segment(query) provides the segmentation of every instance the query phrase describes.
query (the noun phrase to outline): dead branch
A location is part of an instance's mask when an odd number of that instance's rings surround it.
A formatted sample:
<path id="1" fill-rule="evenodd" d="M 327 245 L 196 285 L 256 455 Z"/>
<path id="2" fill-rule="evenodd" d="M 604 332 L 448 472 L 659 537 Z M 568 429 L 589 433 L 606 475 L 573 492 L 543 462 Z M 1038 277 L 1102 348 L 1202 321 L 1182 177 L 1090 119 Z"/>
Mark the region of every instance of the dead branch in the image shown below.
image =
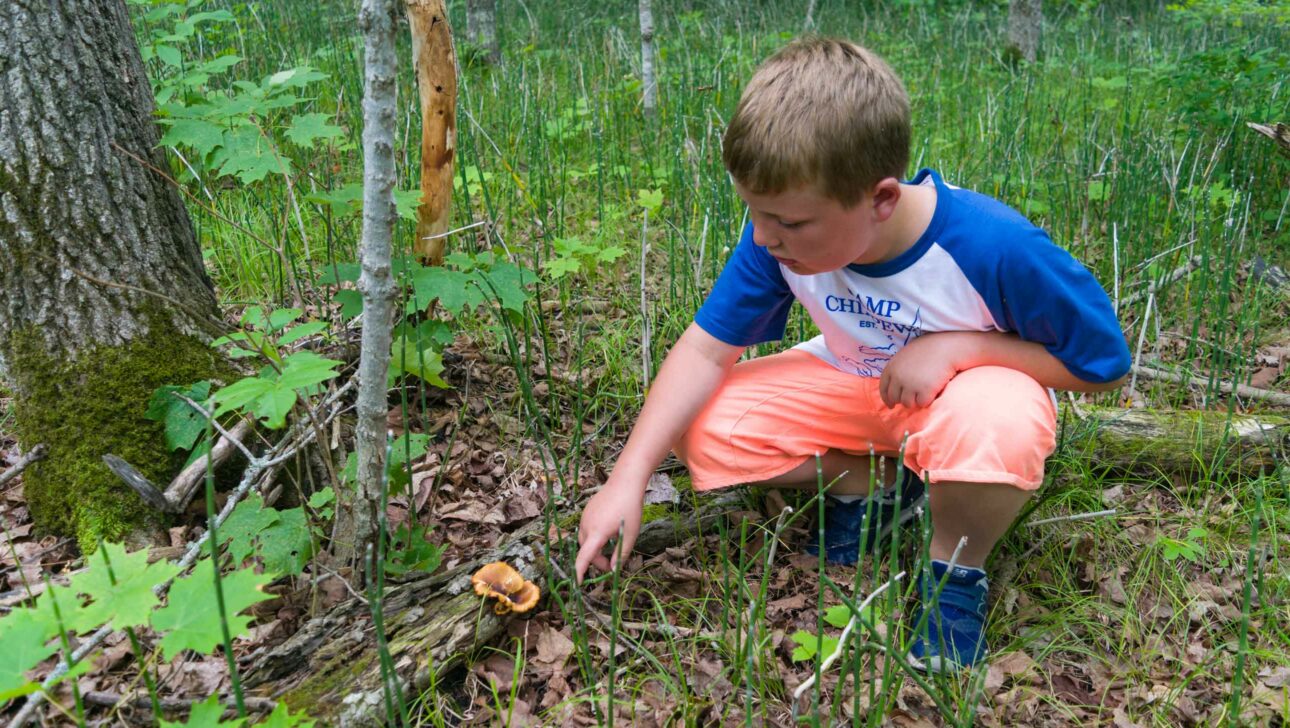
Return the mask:
<path id="1" fill-rule="evenodd" d="M 48 447 L 43 443 L 37 445 L 25 454 L 21 456 L 16 463 L 0 475 L 0 487 L 21 473 L 33 463 L 47 457 Z"/>
<path id="2" fill-rule="evenodd" d="M 1216 386 L 1222 392 L 1280 407 L 1290 408 L 1290 394 L 1223 381 L 1217 381 Z M 1208 380 L 1202 376 L 1190 376 L 1178 373 L 1170 372 L 1147 366 L 1138 365 L 1134 367 L 1134 372 L 1143 378 L 1186 385 L 1206 385 Z"/>

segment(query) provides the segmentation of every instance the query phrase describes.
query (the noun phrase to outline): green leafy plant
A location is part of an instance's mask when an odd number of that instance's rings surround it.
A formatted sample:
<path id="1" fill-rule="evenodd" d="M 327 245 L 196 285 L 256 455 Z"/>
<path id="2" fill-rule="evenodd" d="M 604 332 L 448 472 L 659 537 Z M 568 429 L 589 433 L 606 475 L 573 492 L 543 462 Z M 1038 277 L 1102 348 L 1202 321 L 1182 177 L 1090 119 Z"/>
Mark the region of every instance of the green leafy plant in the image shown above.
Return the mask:
<path id="1" fill-rule="evenodd" d="M 626 254 L 626 250 L 619 246 L 588 243 L 578 237 L 556 238 L 552 246 L 556 255 L 545 262 L 543 267 L 549 278 L 558 280 L 572 274 L 589 274 L 605 264 L 612 264 Z"/>
<path id="2" fill-rule="evenodd" d="M 0 674 L 0 699 L 10 699 L 38 690 L 40 685 L 27 681 L 24 673 L 58 651 L 59 634 L 68 633 L 88 634 L 107 624 L 116 630 L 146 625 L 162 635 L 160 646 L 167 660 L 186 648 L 208 653 L 222 641 L 220 616 L 214 595 L 214 562 L 207 558 L 198 562 L 191 575 L 174 580 L 166 606 L 160 606 L 153 589 L 178 574 L 178 567 L 165 561 L 148 564 L 148 549 L 127 553 L 122 545 L 105 543 L 89 559 L 89 568 L 75 575 L 67 586 L 50 585 L 30 607 L 21 607 L 0 618 Z M 274 598 L 261 588 L 275 577 L 272 573 L 258 574 L 243 568 L 224 576 L 222 584 L 230 634 L 234 637 L 246 634 L 250 619 L 237 613 L 258 602 Z M 69 674 L 69 678 L 92 668 L 91 662 L 80 662 Z"/>
<path id="3" fill-rule="evenodd" d="M 1207 529 L 1200 527 L 1191 527 L 1185 537 L 1180 539 L 1174 539 L 1161 535 L 1157 537 L 1156 544 L 1161 548 L 1163 558 L 1168 561 L 1174 561 L 1181 558 L 1193 563 L 1198 563 L 1200 559 L 1207 551 L 1204 541 L 1208 536 Z"/>
<path id="4" fill-rule="evenodd" d="M 191 450 L 189 464 L 210 450 L 210 441 L 204 438 L 207 426 L 206 418 L 183 398 L 199 403 L 208 401 L 211 386 L 210 382 L 202 381 L 186 387 L 168 385 L 157 388 L 144 415 L 146 419 L 163 422 L 166 444 L 172 450 Z"/>
<path id="5" fill-rule="evenodd" d="M 281 510 L 265 505 L 259 495 L 253 493 L 237 505 L 219 531 L 222 542 L 227 544 L 229 554 L 236 566 L 253 556 L 260 558 L 266 571 L 278 574 L 299 575 L 314 552 L 314 543 L 307 516 L 303 507 Z"/>

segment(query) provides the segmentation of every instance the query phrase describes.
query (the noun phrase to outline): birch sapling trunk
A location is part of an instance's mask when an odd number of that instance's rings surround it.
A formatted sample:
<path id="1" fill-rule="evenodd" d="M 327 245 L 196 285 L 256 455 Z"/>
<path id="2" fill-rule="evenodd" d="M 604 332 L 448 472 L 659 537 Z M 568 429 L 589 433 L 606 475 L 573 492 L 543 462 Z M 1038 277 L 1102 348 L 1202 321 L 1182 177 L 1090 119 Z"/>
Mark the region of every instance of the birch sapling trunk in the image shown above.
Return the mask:
<path id="1" fill-rule="evenodd" d="M 423 263 L 434 266 L 442 264 L 451 214 L 452 190 L 456 129 L 457 63 L 444 0 L 405 0 L 411 35 L 413 58 L 417 78 L 422 120 L 421 164 L 421 202 L 418 208 L 415 251 Z"/>
<path id="2" fill-rule="evenodd" d="M 652 0 L 639 0 L 639 12 L 641 35 L 643 100 L 644 113 L 649 117 L 653 117 L 656 113 L 657 101 L 657 86 L 654 62 L 655 58 L 654 49 L 654 23 L 652 13 Z"/>
<path id="3" fill-rule="evenodd" d="M 396 214 L 393 190 L 395 183 L 394 159 L 396 56 L 395 52 L 396 0 L 363 0 L 359 21 L 365 36 L 365 90 L 363 102 L 364 200 L 360 253 L 361 272 L 358 287 L 364 302 L 357 407 L 356 445 L 357 455 L 357 492 L 351 496 L 345 523 L 337 530 L 340 556 L 362 559 L 369 544 L 375 545 L 378 537 L 386 461 L 387 374 L 390 360 L 392 316 L 395 291 L 391 270 L 391 250 Z"/>

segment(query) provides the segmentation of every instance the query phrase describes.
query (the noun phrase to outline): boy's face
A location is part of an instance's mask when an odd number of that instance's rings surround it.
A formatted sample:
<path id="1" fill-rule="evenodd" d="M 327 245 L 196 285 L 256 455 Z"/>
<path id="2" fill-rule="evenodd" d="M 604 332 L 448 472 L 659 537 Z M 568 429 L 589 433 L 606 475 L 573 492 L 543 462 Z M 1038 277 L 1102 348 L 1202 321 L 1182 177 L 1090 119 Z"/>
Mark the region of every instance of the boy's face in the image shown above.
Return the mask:
<path id="1" fill-rule="evenodd" d="M 878 224 L 887 216 L 875 208 L 873 196 L 867 195 L 849 209 L 809 187 L 801 187 L 774 194 L 755 194 L 736 182 L 736 191 L 747 204 L 754 229 L 753 241 L 764 248 L 783 265 L 796 274 L 809 275 L 834 271 L 853 263 L 872 263 L 881 261 L 887 252 L 878 234 Z"/>

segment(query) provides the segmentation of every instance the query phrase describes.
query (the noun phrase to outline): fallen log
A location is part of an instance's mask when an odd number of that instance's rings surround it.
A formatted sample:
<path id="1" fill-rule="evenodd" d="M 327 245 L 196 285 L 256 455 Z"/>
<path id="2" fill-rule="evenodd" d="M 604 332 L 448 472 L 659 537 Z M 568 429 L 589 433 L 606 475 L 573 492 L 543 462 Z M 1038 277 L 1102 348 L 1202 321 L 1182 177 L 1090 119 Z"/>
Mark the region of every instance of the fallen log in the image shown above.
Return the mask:
<path id="1" fill-rule="evenodd" d="M 1146 474 L 1212 472 L 1206 468 L 1222 467 L 1244 474 L 1264 473 L 1284 457 L 1290 442 L 1290 417 L 1227 415 L 1221 412 L 1167 412 L 1081 406 L 1063 408 L 1063 441 L 1069 456 L 1087 458 L 1094 468 Z M 408 700 L 430 686 L 432 670 L 441 676 L 502 632 L 506 618 L 496 616 L 470 588 L 470 575 L 485 563 L 506 559 L 526 578 L 543 585 L 543 524 L 537 521 L 517 531 L 504 543 L 451 570 L 388 588 L 384 604 L 384 621 L 392 663 Z M 294 636 L 266 653 L 251 656 L 244 682 L 255 694 L 285 702 L 292 710 L 305 710 L 326 725 L 363 726 L 383 724 L 385 713 L 381 672 L 368 605 L 355 598 L 306 623 Z M 646 523 L 635 547 L 639 554 L 657 553 L 713 526 L 717 519 L 746 507 L 742 490 L 700 497 L 697 509 Z"/>
<path id="2" fill-rule="evenodd" d="M 449 571 L 390 587 L 385 595 L 383 615 L 391 660 L 407 700 L 430 687 L 433 669 L 440 676 L 463 661 L 471 652 L 500 634 L 508 618 L 495 615 L 471 589 L 470 577 L 481 565 L 501 559 L 513 564 L 524 577 L 541 584 L 544 524 L 540 520 L 520 529 L 504 543 Z M 244 684 L 255 694 L 285 702 L 292 710 L 305 710 L 324 725 L 371 726 L 384 724 L 385 712 L 379 655 L 372 635 L 369 606 L 355 598 L 306 623 L 293 637 L 264 655 L 253 657 L 254 666 L 244 675 Z M 645 554 L 657 553 L 713 526 L 717 518 L 746 507 L 742 491 L 728 491 L 717 496 L 698 496 L 698 508 L 645 523 L 634 552 Z"/>
<path id="3" fill-rule="evenodd" d="M 1214 411 L 1174 411 L 1080 406 L 1062 408 L 1062 443 L 1074 457 L 1082 457 L 1098 472 L 1114 472 L 1152 477 L 1163 473 L 1190 476 L 1222 472 L 1248 477 L 1271 471 L 1280 463 L 1285 463 L 1290 449 L 1290 417 L 1274 415 L 1245 415 Z"/>

